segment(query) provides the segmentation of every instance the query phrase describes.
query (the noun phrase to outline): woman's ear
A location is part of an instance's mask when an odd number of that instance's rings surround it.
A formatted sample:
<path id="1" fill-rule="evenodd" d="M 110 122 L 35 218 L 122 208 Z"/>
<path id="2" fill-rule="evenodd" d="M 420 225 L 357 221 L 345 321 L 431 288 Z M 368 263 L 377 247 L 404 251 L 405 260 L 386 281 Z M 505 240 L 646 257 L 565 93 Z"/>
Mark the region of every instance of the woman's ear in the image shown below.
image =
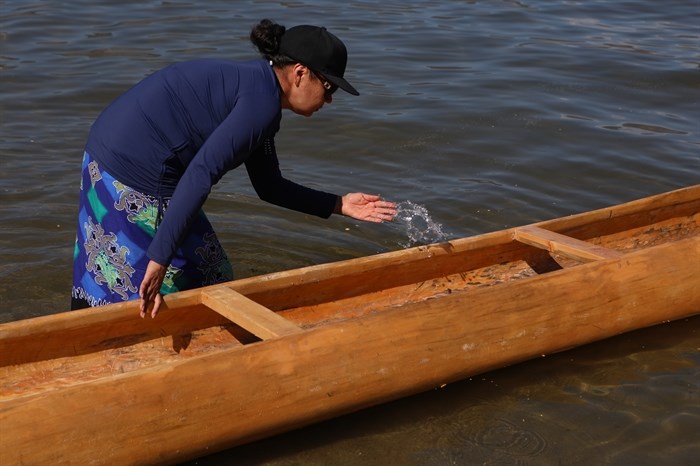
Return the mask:
<path id="1" fill-rule="evenodd" d="M 298 87 L 300 86 L 302 78 L 303 78 L 304 74 L 308 73 L 308 68 L 305 66 L 299 63 L 298 63 L 294 65 L 293 69 L 293 73 L 294 79 L 293 81 L 295 86 Z"/>

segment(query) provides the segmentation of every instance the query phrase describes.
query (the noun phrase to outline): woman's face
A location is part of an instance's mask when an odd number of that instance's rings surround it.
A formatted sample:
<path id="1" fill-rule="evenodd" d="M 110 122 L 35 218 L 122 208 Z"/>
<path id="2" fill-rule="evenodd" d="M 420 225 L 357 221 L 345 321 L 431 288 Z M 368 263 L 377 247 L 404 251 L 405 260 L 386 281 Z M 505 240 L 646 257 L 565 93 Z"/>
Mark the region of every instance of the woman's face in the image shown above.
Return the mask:
<path id="1" fill-rule="evenodd" d="M 332 92 L 328 91 L 324 86 L 324 82 L 318 77 L 308 68 L 302 65 L 298 64 L 292 67 L 291 73 L 291 85 L 284 94 L 288 104 L 287 108 L 298 114 L 309 117 L 322 108 L 325 103 L 332 104 Z"/>

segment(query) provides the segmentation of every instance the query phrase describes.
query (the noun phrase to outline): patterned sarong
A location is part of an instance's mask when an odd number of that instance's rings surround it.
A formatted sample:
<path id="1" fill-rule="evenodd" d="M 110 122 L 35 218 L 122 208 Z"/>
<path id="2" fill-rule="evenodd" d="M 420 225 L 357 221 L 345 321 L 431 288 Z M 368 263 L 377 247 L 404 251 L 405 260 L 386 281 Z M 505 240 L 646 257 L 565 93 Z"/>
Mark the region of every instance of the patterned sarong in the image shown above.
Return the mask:
<path id="1" fill-rule="evenodd" d="M 121 183 L 99 167 L 96 161 L 86 152 L 83 159 L 78 224 L 74 253 L 74 262 L 72 296 L 72 309 L 96 306 L 139 298 L 138 291 L 149 261 L 146 252 L 155 234 L 159 215 L 164 215 L 168 202 L 139 192 Z M 204 212 L 200 211 L 185 240 L 176 253 L 167 270 L 161 293 L 165 294 L 227 281 L 233 279 L 232 267 Z"/>

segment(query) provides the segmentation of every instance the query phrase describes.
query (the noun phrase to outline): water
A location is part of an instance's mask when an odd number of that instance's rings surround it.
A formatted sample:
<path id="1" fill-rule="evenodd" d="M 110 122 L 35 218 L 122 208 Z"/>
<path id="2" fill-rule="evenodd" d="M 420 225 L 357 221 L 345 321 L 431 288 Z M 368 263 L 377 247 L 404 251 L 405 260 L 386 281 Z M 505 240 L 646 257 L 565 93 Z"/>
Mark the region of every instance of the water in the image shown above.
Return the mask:
<path id="1" fill-rule="evenodd" d="M 285 114 L 277 144 L 284 173 L 295 181 L 336 192 L 363 191 L 423 206 L 446 237 L 457 238 L 598 208 L 700 182 L 700 9 L 696 0 L 500 1 L 273 1 L 74 1 L 6 0 L 0 4 L 0 322 L 67 310 L 80 162 L 89 125 L 105 105 L 139 79 L 168 63 L 198 57 L 249 58 L 255 56 L 245 36 L 253 23 L 266 16 L 287 24 L 322 23 L 344 40 L 349 50 L 348 77 L 362 96 L 336 95 L 332 104 L 310 119 Z M 700 455 L 700 394 L 700 322 L 698 318 L 662 326 L 510 368 L 275 439 L 201 460 L 198 464 L 420 464 L 689 464 Z M 205 207 L 240 277 L 400 249 L 413 241 L 402 224 L 365 224 L 342 218 L 316 219 L 264 204 L 257 199 L 242 169 L 226 175 Z"/>
<path id="2" fill-rule="evenodd" d="M 397 215 L 392 223 L 404 231 L 407 236 L 407 241 L 399 242 L 399 246 L 406 247 L 443 242 L 449 240 L 449 236 L 443 232 L 443 228 L 441 224 L 434 221 L 425 206 L 416 204 L 408 200 L 397 203 Z"/>

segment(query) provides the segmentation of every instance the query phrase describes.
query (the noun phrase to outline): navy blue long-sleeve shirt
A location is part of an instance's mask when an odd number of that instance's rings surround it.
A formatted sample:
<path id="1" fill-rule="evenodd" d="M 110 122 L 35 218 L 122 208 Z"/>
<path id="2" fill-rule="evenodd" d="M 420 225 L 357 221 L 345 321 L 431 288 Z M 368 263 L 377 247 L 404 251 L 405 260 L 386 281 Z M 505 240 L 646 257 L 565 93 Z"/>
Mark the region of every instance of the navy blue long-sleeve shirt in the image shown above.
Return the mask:
<path id="1" fill-rule="evenodd" d="M 147 253 L 149 258 L 166 266 L 186 236 L 192 221 L 204 203 L 212 188 L 226 172 L 245 163 L 254 188 L 261 199 L 291 209 L 326 218 L 334 212 L 337 195 L 304 187 L 282 177 L 274 145 L 274 136 L 279 129 L 281 118 L 280 91 L 275 74 L 268 62 L 263 60 L 240 62 L 217 60 L 195 60 L 171 65 L 149 76 L 122 95 L 106 108 L 94 123 L 89 134 L 86 149 L 110 174 L 123 183 L 146 194 L 168 201 L 168 207 Z"/>

